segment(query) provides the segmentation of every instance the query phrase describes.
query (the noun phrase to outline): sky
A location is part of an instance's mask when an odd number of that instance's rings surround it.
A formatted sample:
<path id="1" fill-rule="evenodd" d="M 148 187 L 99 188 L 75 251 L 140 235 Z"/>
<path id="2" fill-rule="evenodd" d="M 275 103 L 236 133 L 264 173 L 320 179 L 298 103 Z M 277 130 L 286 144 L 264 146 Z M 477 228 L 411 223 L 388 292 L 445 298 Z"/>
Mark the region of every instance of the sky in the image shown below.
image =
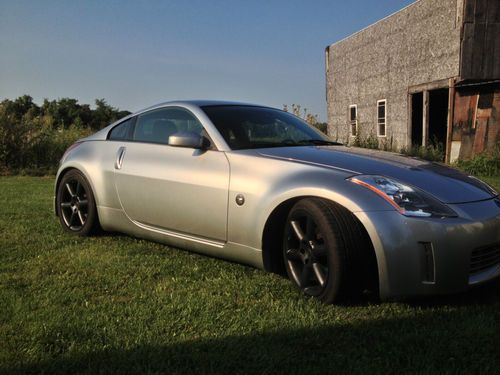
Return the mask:
<path id="1" fill-rule="evenodd" d="M 164 101 L 182 99 L 216 99 L 248 102 L 282 108 L 284 104 L 298 104 L 326 122 L 325 74 L 324 53 L 325 47 L 414 2 L 410 0 L 311 0 L 223 1 L 215 0 L 113 1 L 109 0 L 91 1 L 0 0 L 0 100 L 13 98 L 29 93 L 39 105 L 44 99 L 75 98 L 81 103 L 93 104 L 96 98 L 105 98 L 111 106 L 133 111 Z"/>

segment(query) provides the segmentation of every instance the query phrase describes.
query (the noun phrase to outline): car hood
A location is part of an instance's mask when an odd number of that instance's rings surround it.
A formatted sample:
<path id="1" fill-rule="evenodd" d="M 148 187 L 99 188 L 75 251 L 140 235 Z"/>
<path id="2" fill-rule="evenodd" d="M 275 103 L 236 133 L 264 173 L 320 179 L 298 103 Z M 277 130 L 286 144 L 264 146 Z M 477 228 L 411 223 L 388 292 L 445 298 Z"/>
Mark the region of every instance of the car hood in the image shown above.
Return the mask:
<path id="1" fill-rule="evenodd" d="M 489 199 L 495 197 L 496 193 L 488 185 L 477 179 L 445 165 L 399 154 L 388 152 L 352 147 L 339 146 L 307 147 L 291 147 L 260 149 L 256 152 L 261 156 L 309 164 L 342 170 L 351 175 L 365 174 L 378 175 L 395 178 L 401 182 L 412 185 L 429 193 L 444 203 L 463 203 Z"/>

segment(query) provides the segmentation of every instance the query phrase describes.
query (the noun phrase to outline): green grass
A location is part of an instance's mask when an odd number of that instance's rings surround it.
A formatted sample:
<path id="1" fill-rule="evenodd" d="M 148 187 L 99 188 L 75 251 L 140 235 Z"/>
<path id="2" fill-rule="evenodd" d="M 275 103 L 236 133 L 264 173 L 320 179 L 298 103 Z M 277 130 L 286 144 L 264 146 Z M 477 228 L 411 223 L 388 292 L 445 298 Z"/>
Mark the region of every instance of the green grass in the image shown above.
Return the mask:
<path id="1" fill-rule="evenodd" d="M 344 306 L 326 306 L 301 296 L 288 280 L 259 270 L 120 235 L 105 235 L 89 238 L 78 238 L 64 233 L 52 211 L 52 178 L 4 177 L 0 179 L 0 373 L 71 373 L 75 372 L 182 373 L 372 373 L 432 372 L 447 373 L 495 373 L 500 365 L 500 299 L 498 282 L 463 295 L 408 302 L 381 303 L 369 298 Z M 497 178 L 489 181 L 500 186 Z"/>

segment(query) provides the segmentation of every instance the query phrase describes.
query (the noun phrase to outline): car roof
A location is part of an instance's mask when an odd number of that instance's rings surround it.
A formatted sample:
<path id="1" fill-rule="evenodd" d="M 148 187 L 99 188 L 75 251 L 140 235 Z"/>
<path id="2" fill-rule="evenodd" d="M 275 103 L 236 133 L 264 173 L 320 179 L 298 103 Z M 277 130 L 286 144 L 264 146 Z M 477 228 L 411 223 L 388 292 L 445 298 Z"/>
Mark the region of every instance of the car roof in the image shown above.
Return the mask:
<path id="1" fill-rule="evenodd" d="M 204 114 L 200 107 L 209 106 L 219 106 L 223 105 L 232 106 L 248 106 L 264 108 L 273 108 L 268 106 L 255 104 L 232 101 L 216 100 L 179 100 L 175 101 L 170 101 L 162 102 L 146 108 L 137 111 L 129 115 L 118 120 L 95 133 L 81 140 L 102 140 L 107 139 L 108 132 L 116 125 L 130 118 L 151 110 L 158 109 L 168 106 L 177 106 L 189 109 L 194 112 L 198 112 L 199 118 L 204 116 Z M 221 138 L 218 143 L 216 141 L 217 146 L 222 150 L 229 149 L 227 145 L 223 143 Z M 214 134 L 211 135 L 215 142 Z"/>
<path id="2" fill-rule="evenodd" d="M 233 105 L 251 106 L 258 107 L 263 107 L 270 108 L 270 107 L 263 105 L 241 102 L 234 101 L 216 100 L 178 100 L 174 101 L 170 101 L 162 102 L 146 108 L 139 110 L 132 115 L 138 114 L 142 112 L 157 108 L 161 108 L 161 107 L 174 105 L 185 106 L 189 107 L 190 106 L 195 106 L 199 107 L 208 106 Z"/>

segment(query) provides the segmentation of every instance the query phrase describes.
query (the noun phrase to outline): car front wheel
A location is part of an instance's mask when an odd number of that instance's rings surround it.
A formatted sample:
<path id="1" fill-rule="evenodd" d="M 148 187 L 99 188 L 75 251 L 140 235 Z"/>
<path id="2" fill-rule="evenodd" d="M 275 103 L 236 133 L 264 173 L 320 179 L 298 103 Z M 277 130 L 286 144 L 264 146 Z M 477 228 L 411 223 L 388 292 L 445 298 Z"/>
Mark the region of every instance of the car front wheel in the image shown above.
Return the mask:
<path id="1" fill-rule="evenodd" d="M 332 303 L 337 301 L 348 293 L 356 283 L 353 267 L 353 262 L 356 250 L 354 247 L 356 232 L 354 228 L 352 214 L 344 208 L 334 203 L 317 198 L 305 198 L 296 203 L 288 214 L 284 235 L 283 248 L 285 266 L 289 277 L 306 295 L 314 297 L 325 303 Z"/>

